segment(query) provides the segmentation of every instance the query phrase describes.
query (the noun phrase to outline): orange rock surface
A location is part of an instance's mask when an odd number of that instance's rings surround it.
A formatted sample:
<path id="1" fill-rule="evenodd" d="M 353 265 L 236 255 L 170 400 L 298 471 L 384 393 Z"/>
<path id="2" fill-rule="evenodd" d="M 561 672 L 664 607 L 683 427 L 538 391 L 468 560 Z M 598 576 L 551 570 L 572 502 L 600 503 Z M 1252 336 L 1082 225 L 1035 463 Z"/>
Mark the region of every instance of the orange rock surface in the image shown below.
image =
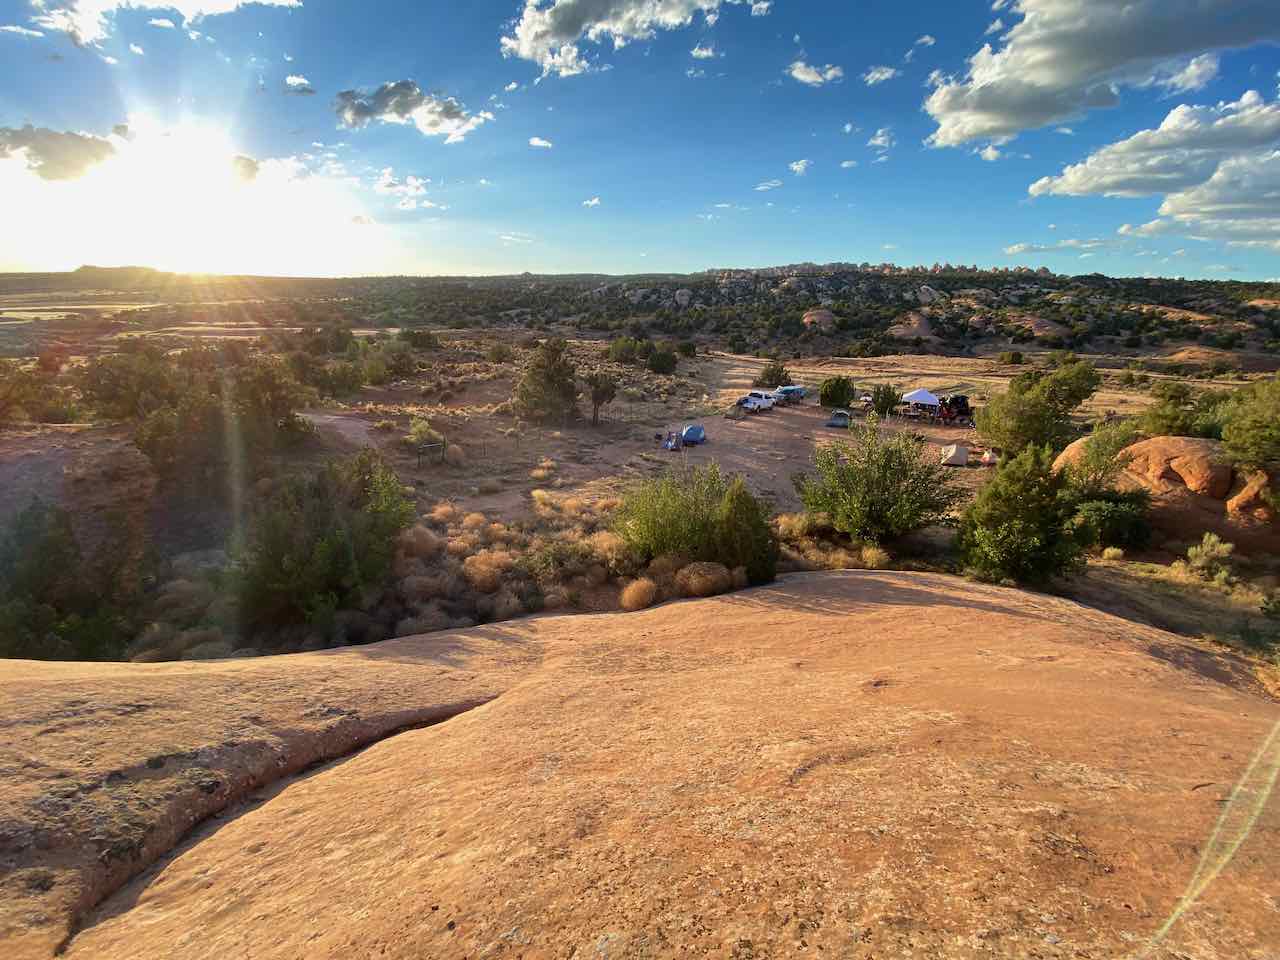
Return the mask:
<path id="1" fill-rule="evenodd" d="M 1239 777 L 1280 715 L 1243 660 L 1061 600 L 929 574 L 853 571 L 795 576 L 769 587 L 626 614 L 538 618 L 330 653 L 231 663 L 0 666 L 7 718 L 2 823 L 23 824 L 56 788 L 101 782 L 81 795 L 105 818 L 143 792 L 147 757 L 208 742 L 228 747 L 248 713 L 304 739 L 312 708 L 369 712 L 369 701 L 468 709 L 443 723 L 394 735 L 350 757 L 280 783 L 206 825 L 88 915 L 64 955 L 95 960 L 164 958 L 723 957 L 1112 957 L 1137 955 L 1178 906 Z M 1275 865 L 1280 815 L 1273 803 L 1151 956 L 1260 957 L 1280 941 Z M 48 956 L 23 935 L 37 915 L 68 916 L 56 890 L 87 868 L 67 842 L 53 888 L 25 891 L 21 910 L 5 909 L 13 956 Z M 83 841 L 93 819 L 67 821 Z M 113 786 L 110 770 L 127 770 L 128 785 Z"/>

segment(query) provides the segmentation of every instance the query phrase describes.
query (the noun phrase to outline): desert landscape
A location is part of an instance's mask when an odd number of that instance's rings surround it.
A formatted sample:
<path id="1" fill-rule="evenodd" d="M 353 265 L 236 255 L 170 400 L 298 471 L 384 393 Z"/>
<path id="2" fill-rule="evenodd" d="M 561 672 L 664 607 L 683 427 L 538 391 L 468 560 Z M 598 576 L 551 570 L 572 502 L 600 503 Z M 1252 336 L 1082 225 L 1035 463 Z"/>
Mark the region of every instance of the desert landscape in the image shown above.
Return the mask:
<path id="1" fill-rule="evenodd" d="M 376 281 L 200 281 L 201 295 L 171 296 L 181 280 L 78 298 L 9 276 L 0 312 L 22 328 L 10 341 L 0 435 L 7 657 L 0 668 L 0 935 L 10 957 L 841 956 L 1263 958 L 1280 938 L 1273 787 L 1280 764 L 1275 465 L 1237 452 L 1270 443 L 1275 309 L 1245 306 L 1250 332 L 1229 350 L 1031 327 L 841 349 L 850 299 L 814 305 L 847 271 L 768 276 L 785 284 L 801 322 L 744 345 L 680 292 L 699 278 L 614 286 L 628 317 L 589 319 L 572 306 L 599 285 L 569 284 L 566 305 L 539 315 L 508 306 L 530 296 L 525 280 L 470 284 L 475 305 L 455 324 L 378 306 L 393 296 Z M 1006 278 L 866 274 L 858 282 L 877 297 L 886 283 L 906 285 L 914 338 L 930 318 L 990 311 Z M 1204 298 L 1259 293 L 1197 289 L 1201 313 L 1125 306 L 1200 342 L 1245 327 Z M 1016 278 L 1018 299 L 1079 296 L 1064 278 Z M 968 414 L 901 401 L 908 391 L 968 399 Z M 463 296 L 451 281 L 407 283 L 424 297 Z"/>

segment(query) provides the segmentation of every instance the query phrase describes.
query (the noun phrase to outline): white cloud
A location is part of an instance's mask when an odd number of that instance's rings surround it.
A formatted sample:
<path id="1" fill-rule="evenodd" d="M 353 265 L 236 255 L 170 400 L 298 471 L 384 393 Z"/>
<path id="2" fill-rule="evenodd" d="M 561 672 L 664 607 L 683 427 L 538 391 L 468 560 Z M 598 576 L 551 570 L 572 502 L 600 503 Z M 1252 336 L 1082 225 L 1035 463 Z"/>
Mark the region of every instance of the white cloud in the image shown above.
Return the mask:
<path id="1" fill-rule="evenodd" d="M 300 75 L 290 75 L 285 78 L 286 92 L 301 95 L 315 94 L 315 90 L 308 79 L 304 76 Z"/>
<path id="2" fill-rule="evenodd" d="M 808 159 L 801 159 L 788 164 L 789 169 L 797 176 L 801 176 L 805 175 L 812 161 Z"/>
<path id="3" fill-rule="evenodd" d="M 513 92 L 519 88 L 519 83 L 516 81 L 512 81 L 503 87 L 504 92 Z"/>
<path id="4" fill-rule="evenodd" d="M 148 25 L 158 28 L 165 29 L 176 29 L 176 25 L 173 20 L 166 18 L 153 18 L 148 21 Z"/>
<path id="5" fill-rule="evenodd" d="M 723 6 L 746 5 L 750 0 L 550 0 L 525 0 L 523 9 L 507 34 L 500 38 L 500 49 L 504 56 L 528 60 L 542 67 L 543 75 L 571 76 L 597 69 L 582 53 L 582 43 L 601 44 L 608 40 L 616 50 L 634 41 L 652 39 L 659 30 L 674 30 L 689 26 L 700 12 L 709 26 L 715 22 Z M 752 15 L 760 16 L 769 12 L 769 3 L 750 3 Z"/>
<path id="6" fill-rule="evenodd" d="M 1053 131 L 1056 133 L 1067 136 L 1075 136 L 1075 131 L 1071 127 L 1063 126 L 1059 126 Z"/>
<path id="7" fill-rule="evenodd" d="M 1001 18 L 997 18 L 991 22 L 984 32 L 986 36 L 998 33 L 1005 28 L 1004 22 Z"/>
<path id="8" fill-rule="evenodd" d="M 62 132 L 27 125 L 21 128 L 0 127 L 0 160 L 14 156 L 21 159 L 26 168 L 45 180 L 72 180 L 81 177 L 85 172 L 109 158 L 116 152 L 116 143 L 111 139 L 98 137 L 88 133 Z"/>
<path id="9" fill-rule="evenodd" d="M 691 67 L 685 70 L 685 74 L 688 78 L 695 79 L 701 79 L 707 76 L 705 69 Z"/>
<path id="10" fill-rule="evenodd" d="M 68 33 L 79 44 L 91 45 L 96 44 L 110 34 L 115 12 L 123 8 L 146 8 L 177 12 L 188 22 L 211 16 L 229 13 L 252 3 L 268 6 L 300 7 L 303 0 L 41 0 L 33 4 L 39 12 L 32 19 L 34 23 L 47 29 Z"/>
<path id="11" fill-rule="evenodd" d="M 1207 53 L 1193 58 L 1181 69 L 1157 81 L 1175 94 L 1200 90 L 1218 76 L 1219 60 L 1217 54 Z"/>
<path id="12" fill-rule="evenodd" d="M 842 79 L 844 74 L 842 67 L 830 64 L 820 67 L 810 65 L 801 60 L 796 60 L 788 66 L 784 72 L 796 80 L 807 85 L 817 87 Z"/>
<path id="13" fill-rule="evenodd" d="M 877 85 L 900 75 L 900 71 L 895 68 L 881 65 L 869 68 L 862 76 L 863 81 L 869 86 Z"/>
<path id="14" fill-rule="evenodd" d="M 843 126 L 843 132 L 846 134 L 852 134 L 855 129 L 853 122 L 846 122 Z"/>
<path id="15" fill-rule="evenodd" d="M 714 45 L 706 45 L 698 44 L 690 51 L 690 55 L 696 59 L 711 59 L 715 57 L 716 53 L 714 49 Z"/>
<path id="16" fill-rule="evenodd" d="M 761 192 L 772 190 L 783 186 L 783 181 L 776 179 L 760 182 L 753 190 Z"/>
<path id="17" fill-rule="evenodd" d="M 1024 17 L 1001 38 L 999 50 L 987 43 L 970 58 L 966 77 L 949 79 L 937 85 L 924 107 L 939 125 L 927 142 L 935 146 L 956 146 L 976 139 L 1003 143 L 1021 131 L 1060 123 L 1094 109 L 1117 105 L 1121 86 L 1165 82 L 1184 75 L 1188 83 L 1203 78 L 1208 65 L 1204 60 L 1187 75 L 1188 60 L 1216 50 L 1242 48 L 1280 38 L 1280 19 L 1273 0 L 1107 0 L 1018 0 L 1011 6 Z"/>
<path id="18" fill-rule="evenodd" d="M 840 162 L 840 167 L 843 169 L 850 169 L 858 166 L 858 160 L 844 160 Z"/>
<path id="19" fill-rule="evenodd" d="M 376 193 L 383 195 L 405 197 L 419 197 L 425 195 L 427 184 L 431 181 L 408 174 L 402 181 L 394 176 L 393 168 L 387 167 L 381 170 L 378 179 L 374 182 L 373 189 Z"/>
<path id="20" fill-rule="evenodd" d="M 553 143 L 550 141 L 540 137 L 536 136 L 530 138 L 528 142 L 530 147 L 549 149 L 553 147 Z"/>
<path id="21" fill-rule="evenodd" d="M 924 34 L 918 38 L 904 56 L 905 62 L 911 62 L 917 49 L 931 47 L 936 44 L 936 38 L 928 34 Z"/>
<path id="22" fill-rule="evenodd" d="M 1004 253 L 1011 256 L 1033 253 L 1053 252 L 1083 250 L 1091 250 L 1109 245 L 1110 241 L 1099 238 L 1090 239 L 1070 239 L 1048 244 L 1021 242 L 1004 248 Z"/>
<path id="23" fill-rule="evenodd" d="M 498 235 L 504 245 L 526 245 L 531 244 L 537 239 L 532 235 L 516 231 L 512 231 Z"/>
<path id="24" fill-rule="evenodd" d="M 101 58 L 103 62 L 109 65 L 113 66 L 119 63 L 118 59 L 104 54 Z"/>
<path id="25" fill-rule="evenodd" d="M 597 196 L 582 202 L 582 206 L 588 208 L 593 208 L 601 206 L 601 198 Z"/>
<path id="26" fill-rule="evenodd" d="M 999 160 L 1002 155 L 1001 151 L 993 145 L 990 144 L 979 151 L 979 155 L 984 161 L 993 162 Z"/>
<path id="27" fill-rule="evenodd" d="M 413 124 L 425 136 L 444 136 L 447 144 L 462 142 L 466 136 L 484 123 L 494 119 L 493 114 L 486 111 L 471 114 L 454 98 L 424 93 L 413 80 L 384 83 L 373 91 L 357 89 L 341 91 L 336 97 L 334 107 L 341 124 L 349 129 L 361 129 L 373 121 L 395 124 Z"/>
<path id="28" fill-rule="evenodd" d="M 131 43 L 128 48 L 131 53 L 140 56 L 145 56 L 145 51 L 141 46 L 135 43 Z"/>
<path id="29" fill-rule="evenodd" d="M 15 25 L 5 25 L 0 27 L 0 32 L 8 33 L 31 38 L 39 38 L 45 35 L 40 31 L 31 29 Z"/>
<path id="30" fill-rule="evenodd" d="M 890 127 L 881 127 L 875 133 L 867 142 L 867 146 L 874 148 L 883 152 L 888 150 L 895 146 L 896 142 Z"/>
<path id="31" fill-rule="evenodd" d="M 750 12 L 752 16 L 764 16 L 769 14 L 772 6 L 772 0 L 755 0 L 751 3 Z"/>
<path id="32" fill-rule="evenodd" d="M 1237 101 L 1208 106 L 1179 105 L 1169 112 L 1158 128 L 1140 131 L 1122 141 L 1100 148 L 1083 161 L 1066 167 L 1060 175 L 1043 178 L 1030 185 L 1029 194 L 1140 196 L 1183 189 L 1206 180 L 1222 160 L 1243 151 L 1265 147 L 1280 141 L 1280 102 L 1265 102 L 1256 91 L 1248 91 Z"/>

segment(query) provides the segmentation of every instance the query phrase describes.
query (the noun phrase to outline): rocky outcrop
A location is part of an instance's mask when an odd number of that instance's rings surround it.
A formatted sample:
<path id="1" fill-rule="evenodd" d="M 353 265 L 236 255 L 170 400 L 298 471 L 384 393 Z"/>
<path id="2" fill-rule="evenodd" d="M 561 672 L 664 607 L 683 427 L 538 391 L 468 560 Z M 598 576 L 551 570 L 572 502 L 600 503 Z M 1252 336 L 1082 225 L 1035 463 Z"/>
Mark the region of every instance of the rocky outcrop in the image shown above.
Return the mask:
<path id="1" fill-rule="evenodd" d="M 1246 552 L 1280 551 L 1280 528 L 1272 502 L 1273 492 L 1280 488 L 1266 472 L 1239 473 L 1227 462 L 1221 441 L 1183 437 L 1154 437 L 1131 445 L 1125 452 L 1131 458 L 1118 483 L 1124 489 L 1142 488 L 1152 497 L 1151 525 L 1166 539 L 1184 543 L 1198 541 L 1205 532 L 1213 532 Z M 1081 438 L 1062 451 L 1055 464 L 1058 468 L 1077 461 L 1087 441 Z"/>
<path id="2" fill-rule="evenodd" d="M 808 329 L 826 332 L 833 330 L 836 324 L 836 318 L 830 310 L 823 308 L 817 308 L 807 311 L 802 318 L 802 323 Z"/>

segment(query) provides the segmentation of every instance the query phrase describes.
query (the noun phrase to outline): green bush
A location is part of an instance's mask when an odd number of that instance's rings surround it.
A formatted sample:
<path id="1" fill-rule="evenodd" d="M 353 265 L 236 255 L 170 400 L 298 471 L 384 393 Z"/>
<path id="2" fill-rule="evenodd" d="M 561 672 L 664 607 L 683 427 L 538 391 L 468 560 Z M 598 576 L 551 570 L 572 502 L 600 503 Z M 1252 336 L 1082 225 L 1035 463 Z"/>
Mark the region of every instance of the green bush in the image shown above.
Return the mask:
<path id="1" fill-rule="evenodd" d="M 432 427 L 428 419 L 415 417 L 411 419 L 409 432 L 403 438 L 404 445 L 414 450 L 418 450 L 426 445 L 444 443 L 444 437 Z"/>
<path id="2" fill-rule="evenodd" d="M 1254 384 L 1242 390 L 1228 408 L 1222 434 L 1226 452 L 1233 462 L 1249 468 L 1260 468 L 1270 463 L 1280 462 L 1280 379 Z"/>
<path id="3" fill-rule="evenodd" d="M 391 567 L 398 534 L 413 521 L 414 508 L 393 471 L 370 449 L 348 458 L 330 461 L 312 475 L 292 477 L 255 510 L 244 548 L 238 557 L 237 594 L 243 624 L 250 629 L 322 621 L 331 610 L 365 605 L 364 590 L 381 586 Z"/>
<path id="4" fill-rule="evenodd" d="M 650 372 L 667 375 L 675 373 L 677 366 L 677 354 L 668 349 L 664 348 L 654 350 L 649 356 L 646 362 L 646 367 Z"/>
<path id="5" fill-rule="evenodd" d="M 1070 418 L 1072 413 L 1094 394 L 1102 380 L 1092 365 L 1081 362 L 1069 362 L 1047 375 L 1035 372 L 1021 374 L 1012 380 L 1008 391 L 994 397 L 976 414 L 978 432 L 993 445 L 1012 456 L 1029 447 L 1046 445 L 1059 451 L 1074 438 L 1076 432 Z"/>
<path id="6" fill-rule="evenodd" d="M 1227 391 L 1206 390 L 1197 394 L 1183 382 L 1165 381 L 1156 384 L 1151 391 L 1157 402 L 1145 411 L 1140 421 L 1143 431 L 1152 436 L 1185 436 L 1215 439 L 1222 439 L 1228 404 L 1232 395 Z"/>
<path id="7" fill-rule="evenodd" d="M 873 411 L 881 418 L 886 417 L 893 413 L 902 401 L 902 392 L 892 385 L 881 384 L 874 387 L 871 393 L 872 399 L 871 403 Z"/>
<path id="8" fill-rule="evenodd" d="M 680 355 L 687 358 L 691 358 L 695 356 L 697 351 L 696 342 L 689 340 L 682 340 L 677 345 L 677 350 Z"/>
<path id="9" fill-rule="evenodd" d="M 597 371 L 589 375 L 586 382 L 590 392 L 590 400 L 592 407 L 592 426 L 599 426 L 599 411 L 602 406 L 611 402 L 615 399 L 617 391 L 617 382 L 613 377 L 602 371 Z"/>
<path id="10" fill-rule="evenodd" d="M 563 422 L 576 417 L 578 392 L 575 367 L 568 355 L 568 344 L 564 339 L 552 338 L 539 345 L 515 390 L 512 403 L 518 415 L 526 420 Z"/>
<path id="11" fill-rule="evenodd" d="M 1099 423 L 1083 444 L 1080 456 L 1067 469 L 1071 483 L 1081 499 L 1088 499 L 1111 490 L 1132 457 L 1124 451 L 1142 437 L 1132 421 L 1116 421 L 1111 423 Z"/>
<path id="12" fill-rule="evenodd" d="M 1216 533 L 1206 532 L 1200 544 L 1191 546 L 1187 552 L 1187 567 L 1194 574 L 1204 579 L 1223 584 L 1229 583 L 1231 576 L 1230 559 L 1236 546 L 1232 543 L 1223 541 Z"/>
<path id="13" fill-rule="evenodd" d="M 436 350 L 442 346 L 438 336 L 430 330 L 407 328 L 403 328 L 398 335 L 399 339 L 413 349 L 422 350 Z"/>
<path id="14" fill-rule="evenodd" d="M 1113 492 L 1080 502 L 1076 508 L 1074 520 L 1083 545 L 1100 548 L 1142 549 L 1148 545 L 1152 533 L 1148 517 L 1150 505 L 1150 495 L 1142 489 L 1123 493 Z"/>
<path id="15" fill-rule="evenodd" d="M 715 464 L 706 467 L 671 471 L 660 477 L 643 482 L 627 492 L 614 516 L 613 529 L 632 552 L 646 561 L 661 555 L 678 555 L 693 561 L 719 562 L 730 568 L 745 566 L 751 583 L 767 583 L 775 577 L 779 548 L 764 505 L 749 492 L 741 478 L 726 479 Z"/>
<path id="16" fill-rule="evenodd" d="M 792 385 L 793 381 L 789 372 L 784 364 L 780 361 L 774 360 L 765 365 L 754 380 L 752 385 L 757 388 L 776 388 L 782 386 Z"/>
<path id="17" fill-rule="evenodd" d="M 25 411 L 28 404 L 38 397 L 39 378 L 16 361 L 0 360 L 0 424 L 8 422 L 20 411 Z"/>
<path id="18" fill-rule="evenodd" d="M 66 512 L 37 500 L 13 518 L 0 540 L 0 658 L 90 660 L 108 659 L 118 655 L 124 643 L 121 609 L 126 598 L 109 568 L 86 563 Z"/>
<path id="19" fill-rule="evenodd" d="M 1024 361 L 1024 357 L 1021 351 L 1003 351 L 998 356 L 998 361 L 1003 364 L 1012 365 L 1021 365 Z"/>
<path id="20" fill-rule="evenodd" d="M 823 407 L 834 408 L 848 408 L 855 398 L 856 388 L 852 380 L 844 376 L 835 376 L 823 380 L 819 388 L 819 402 Z"/>
<path id="21" fill-rule="evenodd" d="M 1072 521 L 1077 507 L 1065 473 L 1053 470 L 1053 452 L 1048 446 L 1027 446 L 1015 458 L 1005 461 L 962 516 L 958 545 L 965 566 L 981 579 L 1037 584 L 1059 575 L 1074 573 L 1080 568 L 1086 537 Z"/>
<path id="22" fill-rule="evenodd" d="M 514 359 L 514 350 L 508 345 L 499 341 L 491 344 L 486 353 L 487 360 L 494 363 L 506 363 Z"/>
<path id="23" fill-rule="evenodd" d="M 641 353 L 641 343 L 649 343 L 630 337 L 621 337 L 613 340 L 610 344 L 608 350 L 608 356 L 611 361 L 624 364 L 633 364 L 640 360 L 646 359 L 651 350 L 651 343 L 649 351 Z"/>
<path id="24" fill-rule="evenodd" d="M 864 425 L 851 425 L 852 441 L 825 445 L 814 453 L 815 476 L 798 475 L 793 482 L 808 514 L 825 516 L 833 527 L 854 539 L 879 543 L 891 540 L 942 520 L 962 497 L 951 474 L 928 453 L 923 440 L 909 434 L 892 432 L 882 436 L 874 419 Z"/>
<path id="25" fill-rule="evenodd" d="M 191 375 L 160 348 L 148 344 L 115 354 L 105 354 L 89 361 L 78 374 L 78 386 L 85 401 L 105 416 L 114 419 L 140 419 L 157 410 L 172 408 L 188 390 Z"/>

